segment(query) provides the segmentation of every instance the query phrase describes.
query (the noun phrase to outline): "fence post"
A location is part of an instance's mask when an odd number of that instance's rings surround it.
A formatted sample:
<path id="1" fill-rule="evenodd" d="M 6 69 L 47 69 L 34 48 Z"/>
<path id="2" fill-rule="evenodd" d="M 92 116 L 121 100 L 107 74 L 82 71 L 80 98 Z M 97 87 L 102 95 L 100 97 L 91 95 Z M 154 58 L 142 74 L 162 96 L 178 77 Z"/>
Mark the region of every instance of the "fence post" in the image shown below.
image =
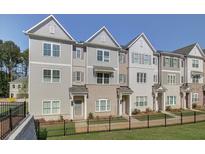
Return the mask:
<path id="1" fill-rule="evenodd" d="M 66 124 L 64 119 L 64 136 L 66 136 Z"/>
<path id="2" fill-rule="evenodd" d="M 183 123 L 183 115 L 181 111 L 181 126 Z"/>
<path id="3" fill-rule="evenodd" d="M 10 107 L 9 112 L 9 126 L 11 132 L 13 128 L 12 127 L 12 109 Z"/>
<path id="4" fill-rule="evenodd" d="M 109 116 L 109 131 L 111 131 L 111 116 Z"/>
<path id="5" fill-rule="evenodd" d="M 24 117 L 26 117 L 26 101 L 24 101 Z"/>
<path id="6" fill-rule="evenodd" d="M 194 123 L 196 123 L 196 111 L 194 111 Z"/>
<path id="7" fill-rule="evenodd" d="M 129 116 L 129 130 L 131 130 L 131 116 Z"/>
<path id="8" fill-rule="evenodd" d="M 167 116 L 168 115 L 164 114 L 165 118 L 165 128 L 167 125 Z"/>
<path id="9" fill-rule="evenodd" d="M 149 129 L 149 120 L 150 118 L 148 113 L 147 118 L 147 126 Z"/>
<path id="10" fill-rule="evenodd" d="M 89 117 L 87 120 L 87 133 L 89 133 Z"/>

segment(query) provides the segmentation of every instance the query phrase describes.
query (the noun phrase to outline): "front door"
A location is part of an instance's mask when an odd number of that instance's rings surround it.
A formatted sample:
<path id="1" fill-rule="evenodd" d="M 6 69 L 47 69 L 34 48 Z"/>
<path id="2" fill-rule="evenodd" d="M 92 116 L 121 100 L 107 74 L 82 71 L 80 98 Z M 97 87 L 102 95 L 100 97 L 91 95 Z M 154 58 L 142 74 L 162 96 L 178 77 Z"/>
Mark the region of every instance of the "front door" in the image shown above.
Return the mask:
<path id="1" fill-rule="evenodd" d="M 77 116 L 82 116 L 82 108 L 83 110 L 82 105 L 82 101 L 80 100 L 75 100 L 74 103 L 74 116 L 79 117 Z"/>
<path id="2" fill-rule="evenodd" d="M 185 96 L 186 104 L 186 108 L 189 108 L 189 93 L 186 93 L 186 98 Z"/>

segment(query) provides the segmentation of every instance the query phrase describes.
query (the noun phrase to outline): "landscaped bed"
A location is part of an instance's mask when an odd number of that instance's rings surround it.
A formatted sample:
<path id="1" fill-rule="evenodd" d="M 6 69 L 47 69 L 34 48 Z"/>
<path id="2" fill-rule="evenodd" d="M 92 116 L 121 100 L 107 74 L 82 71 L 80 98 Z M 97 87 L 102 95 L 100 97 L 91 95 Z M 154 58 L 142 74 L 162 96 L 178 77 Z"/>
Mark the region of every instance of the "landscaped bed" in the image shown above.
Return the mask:
<path id="1" fill-rule="evenodd" d="M 104 118 L 94 119 L 89 120 L 89 124 L 93 125 L 94 124 L 106 124 L 107 123 L 108 125 L 109 121 L 109 116 L 108 118 Z M 110 119 L 110 123 L 114 123 L 127 122 L 128 120 L 126 118 L 122 117 L 111 117 Z"/>
<path id="2" fill-rule="evenodd" d="M 149 120 L 156 120 L 161 119 L 165 119 L 165 114 L 161 113 L 153 112 L 149 112 L 151 113 L 141 113 L 134 116 L 133 117 L 138 120 L 143 121 L 144 121 L 148 120 L 148 114 L 149 116 Z M 168 119 L 171 118 L 175 118 L 169 115 L 166 115 L 167 120 Z"/>
<path id="3" fill-rule="evenodd" d="M 182 114 L 182 116 L 194 116 L 194 112 L 196 112 L 196 115 L 205 114 L 205 112 L 201 112 L 190 110 L 183 110 L 179 111 L 168 111 L 171 112 L 173 114 L 178 115 L 176 116 L 181 116 L 181 112 Z"/>

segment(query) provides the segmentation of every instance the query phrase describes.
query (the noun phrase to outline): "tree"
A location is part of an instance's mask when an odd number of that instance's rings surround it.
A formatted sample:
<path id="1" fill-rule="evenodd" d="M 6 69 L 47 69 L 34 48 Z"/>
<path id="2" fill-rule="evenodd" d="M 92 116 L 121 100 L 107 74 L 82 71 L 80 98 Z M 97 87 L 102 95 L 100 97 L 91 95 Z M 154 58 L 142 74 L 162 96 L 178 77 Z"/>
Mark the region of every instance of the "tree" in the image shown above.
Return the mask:
<path id="1" fill-rule="evenodd" d="M 21 53 L 21 56 L 22 64 L 24 75 L 25 76 L 27 76 L 28 72 L 29 58 L 29 50 L 27 49 L 25 50 Z"/>
<path id="2" fill-rule="evenodd" d="M 5 41 L 5 43 L 4 41 L 2 45 L 1 43 L 1 50 L 2 54 L 1 57 L 3 62 L 4 68 L 5 66 L 7 73 L 8 71 L 8 77 L 9 81 L 12 81 L 12 72 L 15 67 L 20 63 L 20 49 L 14 42 L 10 41 Z"/>

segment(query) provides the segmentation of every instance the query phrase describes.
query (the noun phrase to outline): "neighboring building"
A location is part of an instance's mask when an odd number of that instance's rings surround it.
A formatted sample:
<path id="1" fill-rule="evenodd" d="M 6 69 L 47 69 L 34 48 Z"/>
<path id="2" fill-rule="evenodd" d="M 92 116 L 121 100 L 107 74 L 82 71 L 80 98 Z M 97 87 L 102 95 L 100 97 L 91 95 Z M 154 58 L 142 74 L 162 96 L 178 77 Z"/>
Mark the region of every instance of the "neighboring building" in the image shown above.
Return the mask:
<path id="1" fill-rule="evenodd" d="M 165 110 L 168 105 L 174 108 L 192 108 L 193 103 L 203 104 L 203 68 L 204 54 L 198 44 L 196 44 L 171 52 L 166 52 L 158 51 L 158 53 L 143 32 L 132 40 L 125 46 L 120 46 L 119 44 L 105 26 L 100 29 L 85 42 L 77 42 L 63 27 L 56 19 L 55 17 L 51 15 L 30 29 L 25 32 L 29 37 L 29 111 L 37 118 L 54 119 L 58 119 L 62 116 L 68 119 L 86 119 L 91 113 L 95 116 L 125 116 L 130 115 L 136 109 L 141 111 L 150 110 L 158 111 Z"/>
<path id="2" fill-rule="evenodd" d="M 20 77 L 10 82 L 9 83 L 9 97 L 12 98 L 20 99 L 21 98 L 27 98 L 28 96 L 28 86 L 27 88 L 28 82 L 28 78 L 26 77 Z"/>
<path id="3" fill-rule="evenodd" d="M 181 87 L 181 94 L 182 98 L 183 98 L 181 102 L 183 103 L 182 108 L 192 108 L 192 104 L 195 103 L 201 105 L 203 105 L 204 96 L 203 92 L 204 80 L 204 56 L 205 56 L 203 51 L 200 47 L 198 43 L 196 43 L 176 50 L 173 52 L 179 54 L 184 55 L 184 83 Z"/>

